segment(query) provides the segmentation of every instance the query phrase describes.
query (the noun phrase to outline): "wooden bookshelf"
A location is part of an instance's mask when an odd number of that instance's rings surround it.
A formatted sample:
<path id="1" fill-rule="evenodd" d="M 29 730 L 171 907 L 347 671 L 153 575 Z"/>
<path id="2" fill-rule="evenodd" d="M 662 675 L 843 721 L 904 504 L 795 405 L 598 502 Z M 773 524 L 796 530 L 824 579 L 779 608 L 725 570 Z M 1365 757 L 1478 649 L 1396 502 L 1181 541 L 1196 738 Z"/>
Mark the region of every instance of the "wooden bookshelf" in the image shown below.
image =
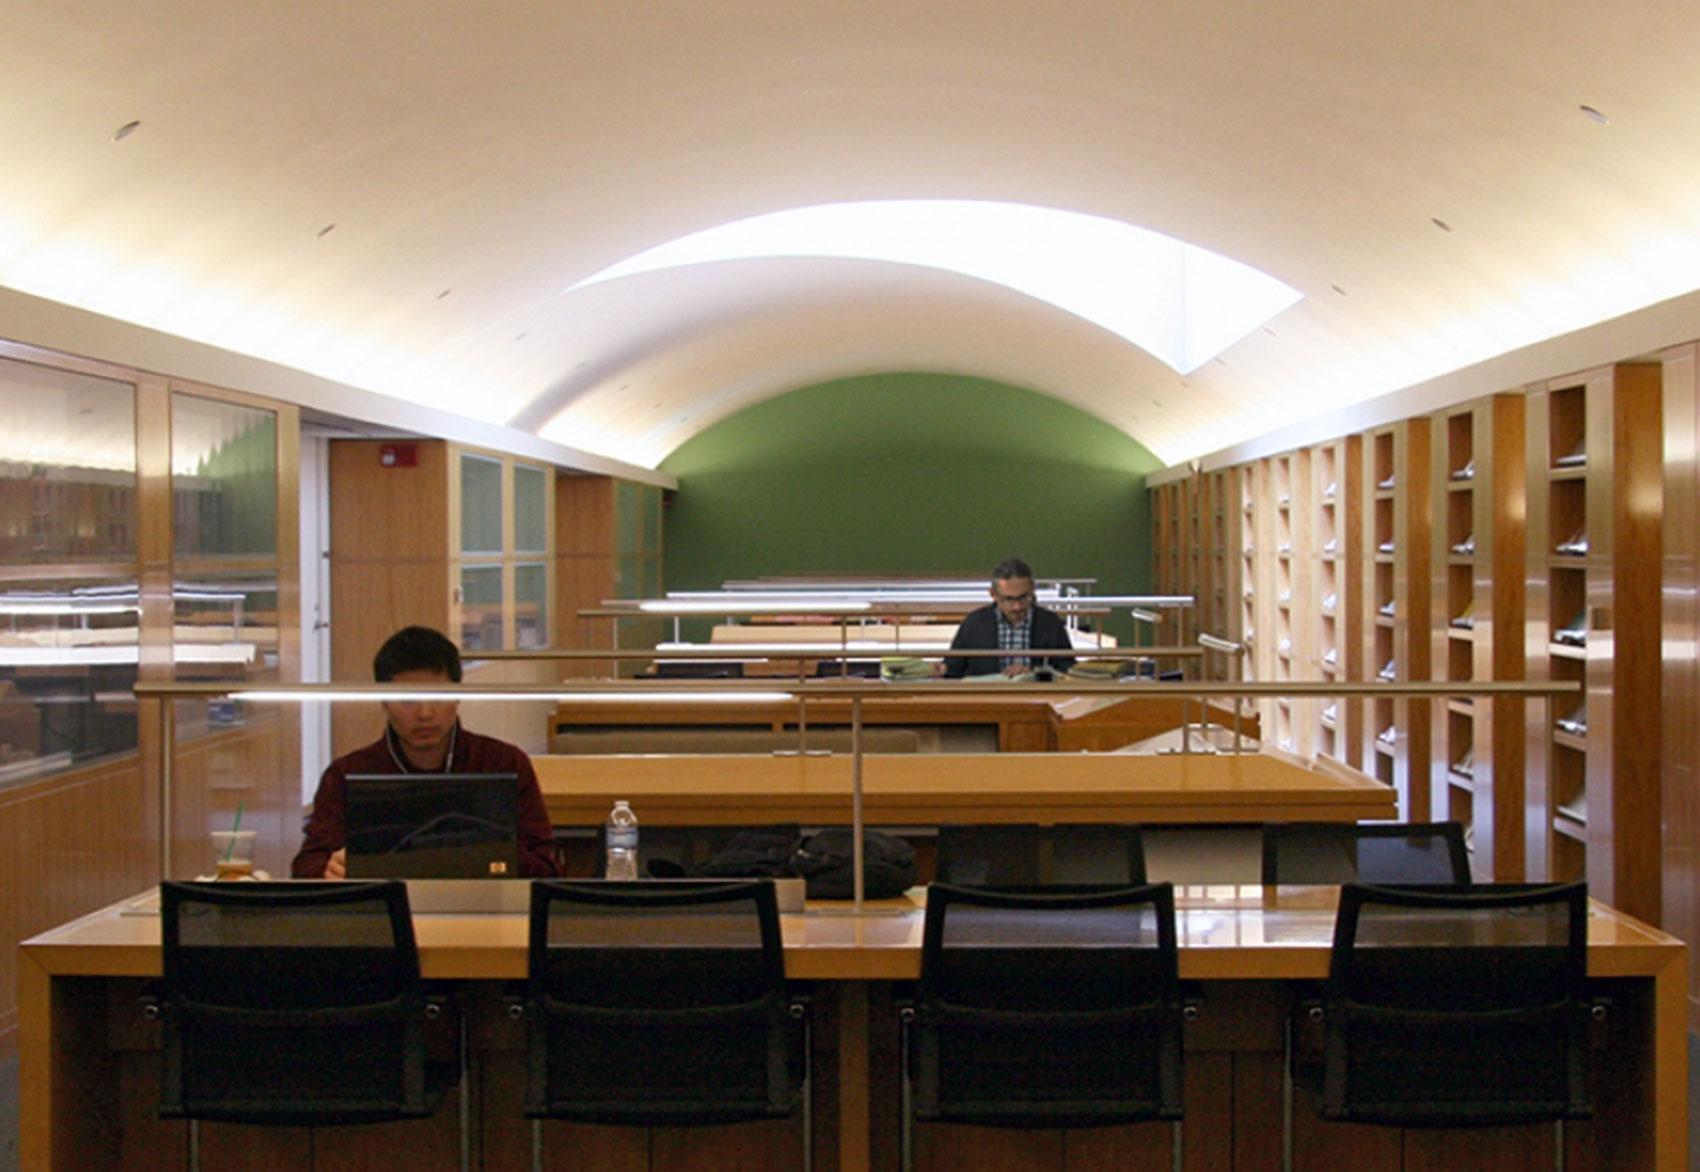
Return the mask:
<path id="1" fill-rule="evenodd" d="M 1438 678 L 1452 680 L 1511 680 L 1524 678 L 1524 585 L 1526 487 L 1523 393 L 1495 395 L 1439 413 L 1433 423 L 1431 478 L 1434 496 L 1431 662 Z M 1513 880 L 1525 878 L 1524 771 L 1525 712 L 1520 702 L 1457 698 L 1438 704 L 1432 718 L 1431 811 L 1436 818 L 1452 818 L 1466 825 L 1473 872 L 1481 879 Z"/>
<path id="2" fill-rule="evenodd" d="M 1528 462 L 1528 677 L 1582 681 L 1586 697 L 1574 707 L 1531 705 L 1527 725 L 1529 808 L 1540 813 L 1526 827 L 1529 871 L 1552 878 L 1586 878 L 1593 894 L 1652 921 L 1660 915 L 1660 581 L 1650 568 L 1660 561 L 1663 465 L 1661 370 L 1657 363 L 1622 363 L 1547 383 L 1530 395 L 1525 451 Z M 1632 714 L 1632 724 L 1614 732 L 1614 713 Z"/>
<path id="3" fill-rule="evenodd" d="M 1433 508 L 1430 496 L 1430 419 L 1418 417 L 1370 432 L 1364 439 L 1367 453 L 1362 487 L 1368 502 L 1362 540 L 1365 607 L 1371 614 L 1365 645 L 1371 650 L 1364 668 L 1366 680 L 1423 681 L 1431 680 L 1430 577 Z M 1430 770 L 1433 701 L 1378 699 L 1369 704 L 1364 736 L 1365 771 L 1398 789 L 1402 820 L 1427 821 L 1431 811 Z"/>
<path id="4" fill-rule="evenodd" d="M 1307 661 L 1313 668 L 1313 678 L 1336 681 L 1351 678 L 1354 657 L 1361 672 L 1361 642 L 1351 636 L 1350 621 L 1354 612 L 1347 587 L 1357 552 L 1352 545 L 1348 458 L 1350 439 L 1342 438 L 1312 446 L 1310 453 L 1310 496 L 1312 516 L 1311 581 L 1308 614 L 1314 636 Z M 1355 766 L 1346 703 L 1335 698 L 1311 703 L 1312 741 L 1316 753 Z"/>

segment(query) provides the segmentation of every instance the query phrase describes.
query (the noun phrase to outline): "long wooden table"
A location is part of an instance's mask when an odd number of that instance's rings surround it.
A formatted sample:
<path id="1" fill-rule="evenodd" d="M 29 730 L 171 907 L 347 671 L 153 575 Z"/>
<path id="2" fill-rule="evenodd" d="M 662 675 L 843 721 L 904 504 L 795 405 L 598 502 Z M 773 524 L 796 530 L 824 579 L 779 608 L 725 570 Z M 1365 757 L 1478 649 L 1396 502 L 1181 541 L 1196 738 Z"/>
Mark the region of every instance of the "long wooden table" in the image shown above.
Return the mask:
<path id="1" fill-rule="evenodd" d="M 1002 754 L 895 754 L 863 758 L 864 812 L 868 824 L 922 825 L 953 822 L 1129 822 L 1151 824 L 1246 823 L 1286 820 L 1353 821 L 1396 817 L 1395 790 L 1361 775 L 1317 769 L 1265 754 L 1220 755 Z M 723 755 L 538 756 L 533 759 L 553 824 L 600 825 L 614 800 L 629 799 L 640 818 L 658 825 L 710 825 L 786 821 L 810 825 L 849 823 L 852 761 L 848 756 Z"/>
<path id="2" fill-rule="evenodd" d="M 155 1167 L 182 1156 L 186 1126 L 153 1117 L 157 1037 L 141 1017 L 133 995 L 160 970 L 159 923 L 151 891 L 26 941 L 21 947 L 22 1155 L 25 1169 Z M 1282 1025 L 1298 985 L 1326 975 L 1337 891 L 1333 888 L 1207 887 L 1177 891 L 1181 975 L 1203 992 L 1203 1015 L 1187 1029 L 1187 1166 L 1271 1169 L 1280 1166 Z M 916 978 L 920 963 L 921 894 L 860 915 L 811 913 L 783 916 L 787 974 L 816 988 L 814 1152 L 818 1169 L 895 1168 L 896 1022 L 889 983 Z M 1614 998 L 1608 1046 L 1598 1057 L 1597 1118 L 1568 1128 L 1569 1168 L 1675 1170 L 1687 1166 L 1685 1002 L 1686 949 L 1679 941 L 1598 904 L 1589 923 L 1589 972 Z M 415 915 L 423 974 L 461 983 L 474 1052 L 473 1144 L 479 1167 L 526 1167 L 530 1142 L 517 1108 L 525 1058 L 516 1028 L 501 1011 L 500 989 L 526 972 L 526 927 L 522 915 Z M 1302 1091 L 1292 1116 L 1296 1168 L 1501 1167 L 1550 1159 L 1550 1128 L 1423 1132 L 1321 1122 Z M 931 1124 L 917 1129 L 918 1168 L 1168 1167 L 1167 1129 L 1157 1124 L 1079 1132 L 1019 1132 Z M 202 1161 L 214 1168 L 221 1153 L 248 1166 L 379 1166 L 403 1158 L 423 1169 L 454 1150 L 458 1112 L 450 1105 L 431 1120 L 302 1134 L 224 1125 L 202 1127 Z M 550 1151 L 572 1151 L 579 1167 L 679 1167 L 706 1160 L 717 1166 L 800 1167 L 801 1139 L 794 1120 L 692 1131 L 547 1126 Z"/>

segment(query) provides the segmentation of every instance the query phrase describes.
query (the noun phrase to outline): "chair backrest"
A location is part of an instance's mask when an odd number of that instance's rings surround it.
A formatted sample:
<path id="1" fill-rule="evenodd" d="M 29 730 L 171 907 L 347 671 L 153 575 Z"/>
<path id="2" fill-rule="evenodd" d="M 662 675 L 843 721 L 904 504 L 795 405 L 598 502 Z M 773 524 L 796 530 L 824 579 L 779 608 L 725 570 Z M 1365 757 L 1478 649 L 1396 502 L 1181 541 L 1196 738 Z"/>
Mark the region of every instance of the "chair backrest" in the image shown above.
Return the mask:
<path id="1" fill-rule="evenodd" d="M 1069 1127 L 1181 1117 L 1181 1017 L 1172 886 L 1164 884 L 1083 892 L 1013 893 L 935 885 L 929 886 L 922 963 L 909 1056 L 917 1118 L 1001 1125 Z"/>
<path id="2" fill-rule="evenodd" d="M 725 1122 L 785 1116 L 797 1109 L 803 1059 L 800 1026 L 790 1013 L 777 909 L 770 881 L 646 881 L 600 884 L 547 881 L 532 885 L 527 1013 L 530 1073 L 525 1111 L 530 1116 L 637 1125 Z"/>
<path id="3" fill-rule="evenodd" d="M 1370 883 L 1463 885 L 1472 882 L 1461 826 L 1457 822 L 1426 823 L 1269 823 L 1264 826 L 1262 880 L 1265 885 Z"/>
<path id="4" fill-rule="evenodd" d="M 1137 825 L 1105 824 L 1062 824 L 1045 828 L 1029 824 L 940 825 L 935 880 L 959 886 L 1028 888 L 1052 885 L 1089 885 L 1138 886 L 1147 881 L 1141 832 Z"/>
<path id="5" fill-rule="evenodd" d="M 331 884 L 162 882 L 162 1116 L 286 1124 L 355 1123 L 426 1115 L 425 1002 L 406 888 L 399 880 Z"/>
<path id="6" fill-rule="evenodd" d="M 1031 886 L 1039 883 L 1039 827 L 1035 824 L 945 824 L 938 827 L 935 879 L 940 882 L 963 886 Z"/>
<path id="7" fill-rule="evenodd" d="M 1130 824 L 1057 824 L 1046 833 L 1050 846 L 1047 872 L 1043 877 L 1050 883 L 1069 885 L 1104 884 L 1139 886 L 1147 882 L 1142 833 L 1139 826 Z"/>
<path id="8" fill-rule="evenodd" d="M 1586 950 L 1586 886 L 1493 884 L 1470 887 L 1384 887 L 1350 884 L 1342 888 L 1324 1007 L 1324 1115 L 1334 1118 L 1414 1126 L 1494 1125 L 1584 1117 L 1589 1113 L 1585 1058 L 1587 1035 Z"/>

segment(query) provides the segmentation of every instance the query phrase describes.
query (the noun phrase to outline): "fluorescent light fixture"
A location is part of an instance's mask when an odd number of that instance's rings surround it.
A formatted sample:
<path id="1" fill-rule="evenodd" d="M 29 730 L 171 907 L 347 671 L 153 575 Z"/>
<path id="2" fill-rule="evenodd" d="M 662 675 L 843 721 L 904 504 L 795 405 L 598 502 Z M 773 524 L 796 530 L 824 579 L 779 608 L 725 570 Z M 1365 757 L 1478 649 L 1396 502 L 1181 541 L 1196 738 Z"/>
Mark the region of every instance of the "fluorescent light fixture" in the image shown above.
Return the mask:
<path id="1" fill-rule="evenodd" d="M 726 598 L 721 600 L 677 601 L 666 599 L 653 599 L 640 601 L 637 608 L 642 611 L 681 614 L 707 613 L 712 614 L 757 614 L 804 610 L 816 613 L 858 613 L 871 609 L 871 603 L 864 601 L 825 600 L 818 602 L 806 599 L 752 600 L 745 598 Z"/>
<path id="2" fill-rule="evenodd" d="M 444 690 L 393 691 L 381 693 L 354 691 L 322 690 L 304 691 L 257 688 L 233 688 L 227 694 L 233 699 L 257 702 L 319 702 L 323 701 L 410 702 L 538 702 L 737 703 L 770 703 L 792 701 L 795 695 L 785 691 L 738 691 L 692 692 L 639 690 L 604 692 L 482 692 L 466 693 Z"/>
<path id="3" fill-rule="evenodd" d="M 566 293 L 627 276 L 692 265 L 758 258 L 830 258 L 883 261 L 955 272 L 1001 285 L 1059 307 L 1128 340 L 1187 375 L 1301 299 L 1296 290 L 1248 265 L 1153 231 L 1100 216 L 1030 205 L 968 200 L 889 200 L 818 205 L 766 214 L 699 231 L 640 252 L 571 286 Z"/>

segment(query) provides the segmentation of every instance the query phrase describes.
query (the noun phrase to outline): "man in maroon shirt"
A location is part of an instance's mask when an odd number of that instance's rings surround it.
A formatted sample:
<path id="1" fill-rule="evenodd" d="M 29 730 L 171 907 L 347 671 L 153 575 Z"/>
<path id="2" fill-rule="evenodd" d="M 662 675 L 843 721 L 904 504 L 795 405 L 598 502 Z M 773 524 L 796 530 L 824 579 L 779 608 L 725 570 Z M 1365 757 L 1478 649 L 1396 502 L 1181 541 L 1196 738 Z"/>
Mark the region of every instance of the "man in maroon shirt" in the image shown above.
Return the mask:
<path id="1" fill-rule="evenodd" d="M 340 879 L 346 877 L 345 784 L 349 774 L 454 773 L 513 773 L 518 775 L 518 851 L 521 874 L 527 877 L 556 876 L 552 829 L 533 768 L 525 752 L 512 744 L 466 731 L 457 721 L 457 702 L 431 700 L 383 703 L 388 723 L 382 739 L 333 761 L 322 776 L 304 832 L 304 843 L 290 866 L 293 877 Z M 402 629 L 385 641 L 374 659 L 374 678 L 379 682 L 417 683 L 426 687 L 460 682 L 463 672 L 457 647 L 442 634 L 429 628 L 415 626 Z"/>

